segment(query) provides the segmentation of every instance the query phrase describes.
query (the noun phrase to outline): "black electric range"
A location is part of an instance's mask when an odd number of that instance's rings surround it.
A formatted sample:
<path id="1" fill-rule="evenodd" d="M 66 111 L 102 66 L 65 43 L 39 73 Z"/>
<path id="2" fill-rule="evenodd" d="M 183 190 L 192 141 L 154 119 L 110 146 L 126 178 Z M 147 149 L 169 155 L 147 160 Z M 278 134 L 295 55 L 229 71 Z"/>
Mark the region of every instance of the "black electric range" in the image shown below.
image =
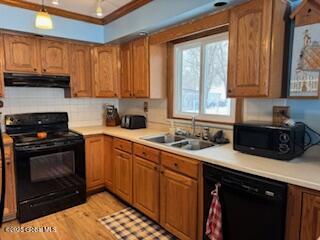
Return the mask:
<path id="1" fill-rule="evenodd" d="M 17 195 L 18 221 L 24 222 L 70 207 L 86 202 L 85 167 L 85 158 L 84 139 L 82 135 L 68 129 L 68 115 L 64 112 L 58 113 L 33 113 L 10 115 L 5 115 L 6 132 L 13 138 L 14 142 Z M 45 133 L 42 138 L 37 137 L 39 132 Z"/>

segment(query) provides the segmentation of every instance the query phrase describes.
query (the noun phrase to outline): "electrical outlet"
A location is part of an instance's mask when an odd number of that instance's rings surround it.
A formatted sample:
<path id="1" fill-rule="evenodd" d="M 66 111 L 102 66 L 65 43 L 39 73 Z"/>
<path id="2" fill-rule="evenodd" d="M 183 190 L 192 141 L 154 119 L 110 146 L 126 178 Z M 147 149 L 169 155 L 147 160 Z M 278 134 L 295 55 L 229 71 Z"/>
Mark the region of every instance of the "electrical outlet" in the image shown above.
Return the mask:
<path id="1" fill-rule="evenodd" d="M 290 118 L 290 107 L 288 106 L 273 106 L 273 124 L 277 125 L 281 125 L 285 120 Z"/>
<path id="2" fill-rule="evenodd" d="M 147 113 L 148 111 L 148 102 L 144 102 L 144 112 Z"/>

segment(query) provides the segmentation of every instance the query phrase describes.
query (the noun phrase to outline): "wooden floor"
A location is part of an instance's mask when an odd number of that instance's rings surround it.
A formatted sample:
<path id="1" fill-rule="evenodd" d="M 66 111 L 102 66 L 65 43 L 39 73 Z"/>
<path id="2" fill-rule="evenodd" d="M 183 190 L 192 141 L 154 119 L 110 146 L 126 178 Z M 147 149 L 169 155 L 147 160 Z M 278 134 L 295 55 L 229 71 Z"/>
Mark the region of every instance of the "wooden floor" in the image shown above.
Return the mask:
<path id="1" fill-rule="evenodd" d="M 103 192 L 98 194 L 88 197 L 87 203 L 50 215 L 20 225 L 17 221 L 8 222 L 3 225 L 0 231 L 0 240 L 84 240 L 115 239 L 111 234 L 98 220 L 100 218 L 111 214 L 125 208 L 125 205 L 120 202 L 113 196 L 106 192 Z M 57 232 L 47 233 L 10 233 L 4 232 L 4 228 L 9 226 L 20 226 L 27 227 L 25 226 L 42 227 L 55 227 Z"/>

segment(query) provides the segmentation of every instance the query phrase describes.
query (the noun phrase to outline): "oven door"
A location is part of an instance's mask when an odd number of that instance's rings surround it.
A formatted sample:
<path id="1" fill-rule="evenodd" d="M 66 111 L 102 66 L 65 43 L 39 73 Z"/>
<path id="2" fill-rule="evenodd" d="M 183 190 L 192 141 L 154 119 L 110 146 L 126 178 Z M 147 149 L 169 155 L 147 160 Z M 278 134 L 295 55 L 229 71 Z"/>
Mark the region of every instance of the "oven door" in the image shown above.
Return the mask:
<path id="1" fill-rule="evenodd" d="M 20 202 L 55 193 L 75 188 L 79 186 L 85 186 L 85 159 L 84 140 L 76 140 L 53 146 L 40 146 L 36 149 L 31 147 L 31 149 L 15 147 L 15 161 L 17 184 L 17 191 L 18 199 Z"/>

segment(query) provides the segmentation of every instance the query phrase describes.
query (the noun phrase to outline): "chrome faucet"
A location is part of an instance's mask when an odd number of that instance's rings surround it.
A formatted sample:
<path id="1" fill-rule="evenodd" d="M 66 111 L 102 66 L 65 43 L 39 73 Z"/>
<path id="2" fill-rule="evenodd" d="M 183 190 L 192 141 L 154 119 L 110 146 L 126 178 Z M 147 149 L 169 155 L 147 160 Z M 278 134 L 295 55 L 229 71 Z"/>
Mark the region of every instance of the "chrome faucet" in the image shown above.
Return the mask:
<path id="1" fill-rule="evenodd" d="M 195 127 L 196 120 L 194 114 L 192 117 L 192 137 L 195 137 L 195 129 L 196 125 Z"/>

